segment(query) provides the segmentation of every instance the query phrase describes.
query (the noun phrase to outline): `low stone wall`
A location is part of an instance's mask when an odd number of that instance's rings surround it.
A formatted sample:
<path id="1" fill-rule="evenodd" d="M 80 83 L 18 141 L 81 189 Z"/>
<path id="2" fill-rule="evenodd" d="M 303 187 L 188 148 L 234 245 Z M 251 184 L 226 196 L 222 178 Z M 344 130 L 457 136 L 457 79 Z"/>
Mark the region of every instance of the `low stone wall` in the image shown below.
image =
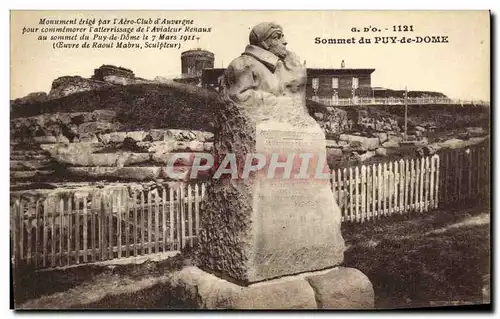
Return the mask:
<path id="1" fill-rule="evenodd" d="M 11 168 L 14 172 L 10 175 L 15 179 L 24 179 L 34 175 L 25 171 L 31 171 L 35 173 L 49 167 L 48 176 L 50 172 L 70 178 L 74 177 L 80 180 L 88 178 L 90 180 L 108 179 L 119 180 L 146 180 L 165 179 L 186 180 L 189 176 L 195 153 L 206 152 L 211 153 L 213 144 L 213 133 L 190 130 L 166 130 L 156 129 L 148 131 L 116 132 L 100 134 L 96 132 L 85 138 L 80 137 L 85 142 L 76 142 L 70 143 L 66 140 L 52 136 L 44 136 L 33 139 L 42 143 L 34 145 L 40 150 L 16 150 L 11 161 Z M 173 165 L 176 177 L 165 175 L 165 167 Z M 30 162 L 21 163 L 20 160 L 27 158 L 34 155 Z M 173 160 L 174 155 L 182 155 L 181 159 Z"/>

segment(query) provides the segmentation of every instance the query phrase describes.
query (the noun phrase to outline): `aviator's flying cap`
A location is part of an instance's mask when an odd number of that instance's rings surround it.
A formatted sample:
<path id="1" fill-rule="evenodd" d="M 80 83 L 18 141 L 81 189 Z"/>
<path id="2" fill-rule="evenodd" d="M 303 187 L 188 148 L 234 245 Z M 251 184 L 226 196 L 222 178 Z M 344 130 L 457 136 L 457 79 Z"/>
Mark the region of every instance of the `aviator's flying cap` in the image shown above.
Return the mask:
<path id="1" fill-rule="evenodd" d="M 249 36 L 249 40 L 250 44 L 255 45 L 259 45 L 257 44 L 261 43 L 271 36 L 273 32 L 278 31 L 283 31 L 282 27 L 275 23 L 271 22 L 263 22 L 253 27 L 251 31 Z"/>

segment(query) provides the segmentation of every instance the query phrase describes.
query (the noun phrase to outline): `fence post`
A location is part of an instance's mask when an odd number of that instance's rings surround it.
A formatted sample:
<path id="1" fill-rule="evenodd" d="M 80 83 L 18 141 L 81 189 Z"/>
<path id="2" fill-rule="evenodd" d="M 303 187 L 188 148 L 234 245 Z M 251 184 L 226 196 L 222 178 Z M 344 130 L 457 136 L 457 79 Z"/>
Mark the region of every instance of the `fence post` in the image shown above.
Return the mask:
<path id="1" fill-rule="evenodd" d="M 26 251 L 27 249 L 26 258 L 26 262 L 31 265 L 32 261 L 31 247 L 32 245 L 32 229 L 31 224 L 32 212 L 31 201 L 30 201 L 26 203 L 27 207 L 26 218 L 26 228 L 27 238 Z"/>
<path id="2" fill-rule="evenodd" d="M 159 197 L 160 195 L 157 188 L 155 190 L 154 202 L 155 220 L 155 246 L 155 253 L 159 253 L 159 247 L 160 243 L 159 238 L 159 231 L 160 225 L 159 214 L 160 216 L 159 209 L 160 211 L 159 204 Z"/>
<path id="3" fill-rule="evenodd" d="M 388 179 L 387 183 L 388 187 L 387 189 L 388 193 L 388 196 L 386 196 L 386 199 L 388 203 L 388 211 L 389 215 L 393 215 L 394 207 L 392 199 L 393 199 L 393 173 L 394 175 L 392 166 L 393 162 L 389 162 L 387 163 L 388 167 L 388 171 L 387 175 Z"/>
<path id="4" fill-rule="evenodd" d="M 181 234 L 180 238 L 181 242 L 181 248 L 182 250 L 185 246 L 185 234 L 186 236 L 185 227 L 185 216 L 184 197 L 184 185 L 185 184 L 181 183 L 180 190 L 179 205 L 180 203 L 180 218 Z"/>
<path id="5" fill-rule="evenodd" d="M 96 216 L 100 216 L 98 214 L 98 207 L 96 201 L 96 192 L 92 192 L 91 203 L 91 208 L 90 212 L 91 216 L 91 243 L 90 241 L 91 247 L 91 259 L 94 263 L 96 260 L 96 249 L 95 245 L 96 229 Z"/>
<path id="6" fill-rule="evenodd" d="M 341 171 L 339 167 L 337 170 L 336 180 L 337 178 L 337 188 L 338 194 L 337 198 L 338 198 L 337 203 L 341 212 L 341 216 L 342 222 L 345 218 L 344 209 L 345 208 L 343 204 L 344 199 L 345 195 L 345 191 L 343 191 L 343 186 L 342 184 Z M 342 200 L 342 204 L 341 202 Z"/>
<path id="7" fill-rule="evenodd" d="M 192 189 L 190 184 L 188 184 L 187 187 L 187 198 L 188 204 L 187 202 L 188 208 L 188 231 L 189 241 L 190 247 L 193 247 L 193 231 L 192 212 Z"/>
<path id="8" fill-rule="evenodd" d="M 425 167 L 424 158 L 421 158 L 420 161 L 420 175 L 419 194 L 420 204 L 419 211 L 422 212 L 424 211 L 425 204 L 424 191 L 424 183 Z"/>
<path id="9" fill-rule="evenodd" d="M 55 227 L 56 222 L 57 210 L 57 201 L 55 197 L 51 198 L 53 201 L 52 209 L 51 224 L 51 253 L 52 251 L 51 258 L 51 267 L 55 267 L 56 265 L 55 257 L 56 255 Z"/>
<path id="10" fill-rule="evenodd" d="M 169 226 L 170 249 L 173 250 L 175 249 L 175 244 L 174 233 L 175 227 L 174 223 L 175 217 L 174 213 L 175 213 L 174 191 L 172 187 L 169 187 L 169 222 L 170 228 Z"/>
<path id="11" fill-rule="evenodd" d="M 21 206 L 20 199 L 18 198 L 14 201 L 14 206 L 11 210 L 11 224 L 12 244 L 11 242 L 13 253 L 13 261 L 15 266 L 17 266 L 20 260 L 20 254 L 19 250 L 20 244 L 20 237 L 22 240 L 22 236 L 20 236 L 20 224 Z"/>
<path id="12" fill-rule="evenodd" d="M 377 196 L 377 218 L 380 218 L 384 213 L 384 208 L 383 199 L 384 193 L 383 180 L 384 178 L 382 174 L 382 164 L 378 162 L 377 167 Z"/>
<path id="13" fill-rule="evenodd" d="M 141 241 L 142 255 L 146 254 L 146 248 L 145 232 L 147 227 L 146 226 L 145 217 L 146 209 L 145 200 L 144 189 L 140 189 L 141 205 L 140 204 L 141 211 L 141 219 L 140 223 Z"/>
<path id="14" fill-rule="evenodd" d="M 200 201 L 201 199 L 199 193 L 199 187 L 197 182 L 195 185 L 195 199 L 194 197 L 195 205 L 195 232 L 196 236 L 199 236 L 199 229 L 200 209 Z"/>
<path id="15" fill-rule="evenodd" d="M 117 249 L 118 251 L 117 258 L 121 258 L 122 256 L 122 233 L 121 229 L 122 221 L 122 207 L 123 203 L 122 196 L 122 190 L 121 188 L 116 192 L 117 194 L 117 211 L 116 209 L 117 215 Z M 111 251 L 113 250 L 113 245 L 110 245 Z"/>
<path id="16" fill-rule="evenodd" d="M 355 188 L 355 216 L 356 222 L 360 222 L 360 216 L 359 212 L 360 204 L 360 200 L 359 185 L 360 179 L 359 168 L 357 165 L 355 168 L 355 182 L 354 180 L 355 186 L 354 184 Z"/>
<path id="17" fill-rule="evenodd" d="M 347 172 L 347 168 L 344 168 L 343 171 L 342 175 L 343 179 L 342 185 L 344 197 L 343 195 L 343 215 L 345 219 L 345 220 L 349 220 L 348 211 L 348 206 L 351 199 L 350 196 L 350 192 L 348 196 L 349 186 L 347 182 L 348 181 Z"/>
<path id="18" fill-rule="evenodd" d="M 148 202 L 147 208 L 148 214 L 148 223 L 147 221 L 148 228 L 147 226 L 148 237 L 147 241 L 148 241 L 147 245 L 148 249 L 148 254 L 151 254 L 152 252 L 152 205 L 152 201 L 151 190 L 148 190 L 147 198 Z"/>
<path id="19" fill-rule="evenodd" d="M 416 180 L 415 175 L 415 163 L 414 159 L 411 159 L 410 164 L 410 188 L 409 186 L 410 192 L 409 196 L 410 198 L 410 210 L 412 211 L 416 210 L 415 200 L 416 202 L 415 195 L 415 184 Z"/>
<path id="20" fill-rule="evenodd" d="M 137 257 L 138 241 L 138 221 L 137 206 L 137 202 L 138 198 L 137 189 L 134 189 L 133 194 L 133 220 L 134 218 L 133 225 L 133 255 Z"/>
<path id="21" fill-rule="evenodd" d="M 372 187 L 371 191 L 372 193 L 372 206 L 371 217 L 372 221 L 375 217 L 376 213 L 376 202 L 377 200 L 376 195 L 377 187 L 376 182 L 377 184 L 376 175 L 377 169 L 375 164 L 372 164 L 371 167 L 371 178 L 370 176 L 372 183 L 371 181 Z"/>
<path id="22" fill-rule="evenodd" d="M 405 203 L 404 199 L 405 191 L 405 176 L 406 172 L 403 159 L 400 159 L 399 164 L 399 172 L 400 176 L 399 181 L 399 211 L 402 215 L 405 211 Z"/>
<path id="23" fill-rule="evenodd" d="M 366 204 L 367 200 L 366 189 L 366 166 L 362 164 L 361 169 L 361 222 L 364 222 L 366 218 L 367 213 Z"/>
<path id="24" fill-rule="evenodd" d="M 429 170 L 428 163 L 428 157 L 426 157 L 422 159 L 422 165 L 423 169 L 422 170 L 423 172 L 422 177 L 423 181 L 422 185 L 423 191 L 423 204 L 422 211 L 426 212 L 428 208 L 428 181 L 429 183 L 428 174 Z"/>
<path id="25" fill-rule="evenodd" d="M 372 219 L 373 210 L 372 206 L 374 202 L 374 200 L 372 192 L 373 188 L 372 183 L 372 168 L 371 170 L 372 165 L 368 165 L 366 168 L 366 199 L 367 197 L 366 204 L 366 217 L 368 221 Z"/>
<path id="26" fill-rule="evenodd" d="M 67 249 L 67 265 L 71 265 L 71 255 L 72 251 L 71 247 L 73 236 L 72 237 L 73 229 L 72 220 L 73 214 L 73 210 L 72 203 L 74 194 L 70 194 L 70 197 L 69 195 L 67 200 L 68 212 L 68 228 Z"/>
<path id="27" fill-rule="evenodd" d="M 400 212 L 399 193 L 398 195 L 400 175 L 398 161 L 395 160 L 393 163 L 394 179 L 393 177 L 394 182 L 393 186 L 394 186 L 393 193 L 394 201 L 393 199 L 394 205 L 394 213 L 398 213 Z"/>
<path id="28" fill-rule="evenodd" d="M 83 212 L 82 210 L 83 218 L 83 262 L 86 263 L 88 259 L 88 250 L 87 252 L 88 244 L 88 224 L 87 226 L 88 221 L 87 204 L 88 198 L 89 197 L 85 196 L 82 198 L 82 202 L 83 208 L 82 206 Z"/>
<path id="29" fill-rule="evenodd" d="M 114 247 L 113 240 L 114 234 L 115 236 L 119 233 L 117 231 L 116 234 L 113 230 L 113 214 L 114 216 L 113 210 L 113 206 L 114 206 L 116 202 L 117 196 L 113 195 L 116 193 L 115 190 L 111 190 L 110 194 L 106 194 L 111 198 L 106 201 L 106 215 L 108 223 L 108 257 L 110 260 L 113 259 L 113 254 L 114 256 L 113 249 Z"/>
<path id="30" fill-rule="evenodd" d="M 415 210 L 416 212 L 420 212 L 420 203 L 421 199 L 419 195 L 420 195 L 420 173 L 421 175 L 420 168 L 420 160 L 418 157 L 415 162 Z"/>
<path id="31" fill-rule="evenodd" d="M 36 201 L 35 208 L 35 218 L 36 222 L 35 227 L 35 253 L 34 251 L 35 257 L 35 267 L 38 268 L 40 262 L 40 258 L 39 254 L 40 254 L 39 248 L 40 238 L 40 217 L 39 213 L 40 207 L 40 199 L 39 197 Z"/>
<path id="32" fill-rule="evenodd" d="M 48 223 L 49 219 L 48 210 L 48 201 L 46 197 L 43 202 L 43 221 L 42 225 L 43 229 L 43 234 L 42 255 L 42 266 L 45 267 L 47 266 L 47 258 L 48 252 L 47 248 L 48 242 Z M 17 228 L 12 228 L 15 229 Z"/>
<path id="33" fill-rule="evenodd" d="M 128 188 L 123 188 L 121 193 L 123 198 L 122 202 L 124 206 L 124 214 L 123 214 L 125 230 L 125 256 L 128 258 L 130 255 L 130 199 L 129 192 Z"/>
<path id="34" fill-rule="evenodd" d="M 349 221 L 353 221 L 353 210 L 354 212 L 353 202 L 354 198 L 353 193 L 353 171 L 352 167 L 349 167 L 349 207 L 350 205 L 349 214 Z"/>
<path id="35" fill-rule="evenodd" d="M 59 245 L 58 262 L 60 266 L 63 266 L 63 245 L 64 239 L 63 241 L 64 225 L 64 201 L 62 197 L 60 197 L 59 200 L 59 220 L 60 224 L 59 225 Z"/>
<path id="36" fill-rule="evenodd" d="M 167 225 L 166 221 L 167 217 L 167 196 L 166 189 L 165 185 L 163 185 L 162 190 L 162 224 L 163 236 L 162 234 L 163 242 L 163 252 L 167 252 Z"/>
<path id="37" fill-rule="evenodd" d="M 435 205 L 435 194 L 434 190 L 435 186 L 435 171 L 436 173 L 435 164 L 435 158 L 433 155 L 430 159 L 430 188 L 429 190 L 430 200 L 429 204 L 431 209 L 433 209 Z"/>

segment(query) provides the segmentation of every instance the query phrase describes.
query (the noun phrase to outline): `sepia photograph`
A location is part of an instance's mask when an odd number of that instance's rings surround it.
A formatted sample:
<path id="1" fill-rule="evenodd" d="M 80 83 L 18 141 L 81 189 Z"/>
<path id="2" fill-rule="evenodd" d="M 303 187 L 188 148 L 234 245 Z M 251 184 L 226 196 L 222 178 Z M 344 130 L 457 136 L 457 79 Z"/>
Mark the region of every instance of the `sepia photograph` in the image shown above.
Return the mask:
<path id="1" fill-rule="evenodd" d="M 491 228 L 491 12 L 486 10 L 411 11 L 343 10 L 274 11 L 48 10 L 10 10 L 10 167 L 9 171 L 11 310 L 145 309 L 150 310 L 336 310 L 467 309 L 492 310 Z"/>

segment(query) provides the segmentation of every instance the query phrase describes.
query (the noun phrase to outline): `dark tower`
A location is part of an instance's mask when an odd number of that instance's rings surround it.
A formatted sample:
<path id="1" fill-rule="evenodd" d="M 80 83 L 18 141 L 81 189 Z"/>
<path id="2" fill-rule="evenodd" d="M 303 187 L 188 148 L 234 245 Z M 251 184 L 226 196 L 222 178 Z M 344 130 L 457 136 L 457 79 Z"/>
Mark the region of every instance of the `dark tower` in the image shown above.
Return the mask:
<path id="1" fill-rule="evenodd" d="M 201 77 L 203 69 L 210 68 L 214 68 L 214 54 L 208 51 L 200 49 L 195 49 L 193 50 L 189 50 L 181 53 L 181 68 L 182 76 L 189 77 Z"/>

